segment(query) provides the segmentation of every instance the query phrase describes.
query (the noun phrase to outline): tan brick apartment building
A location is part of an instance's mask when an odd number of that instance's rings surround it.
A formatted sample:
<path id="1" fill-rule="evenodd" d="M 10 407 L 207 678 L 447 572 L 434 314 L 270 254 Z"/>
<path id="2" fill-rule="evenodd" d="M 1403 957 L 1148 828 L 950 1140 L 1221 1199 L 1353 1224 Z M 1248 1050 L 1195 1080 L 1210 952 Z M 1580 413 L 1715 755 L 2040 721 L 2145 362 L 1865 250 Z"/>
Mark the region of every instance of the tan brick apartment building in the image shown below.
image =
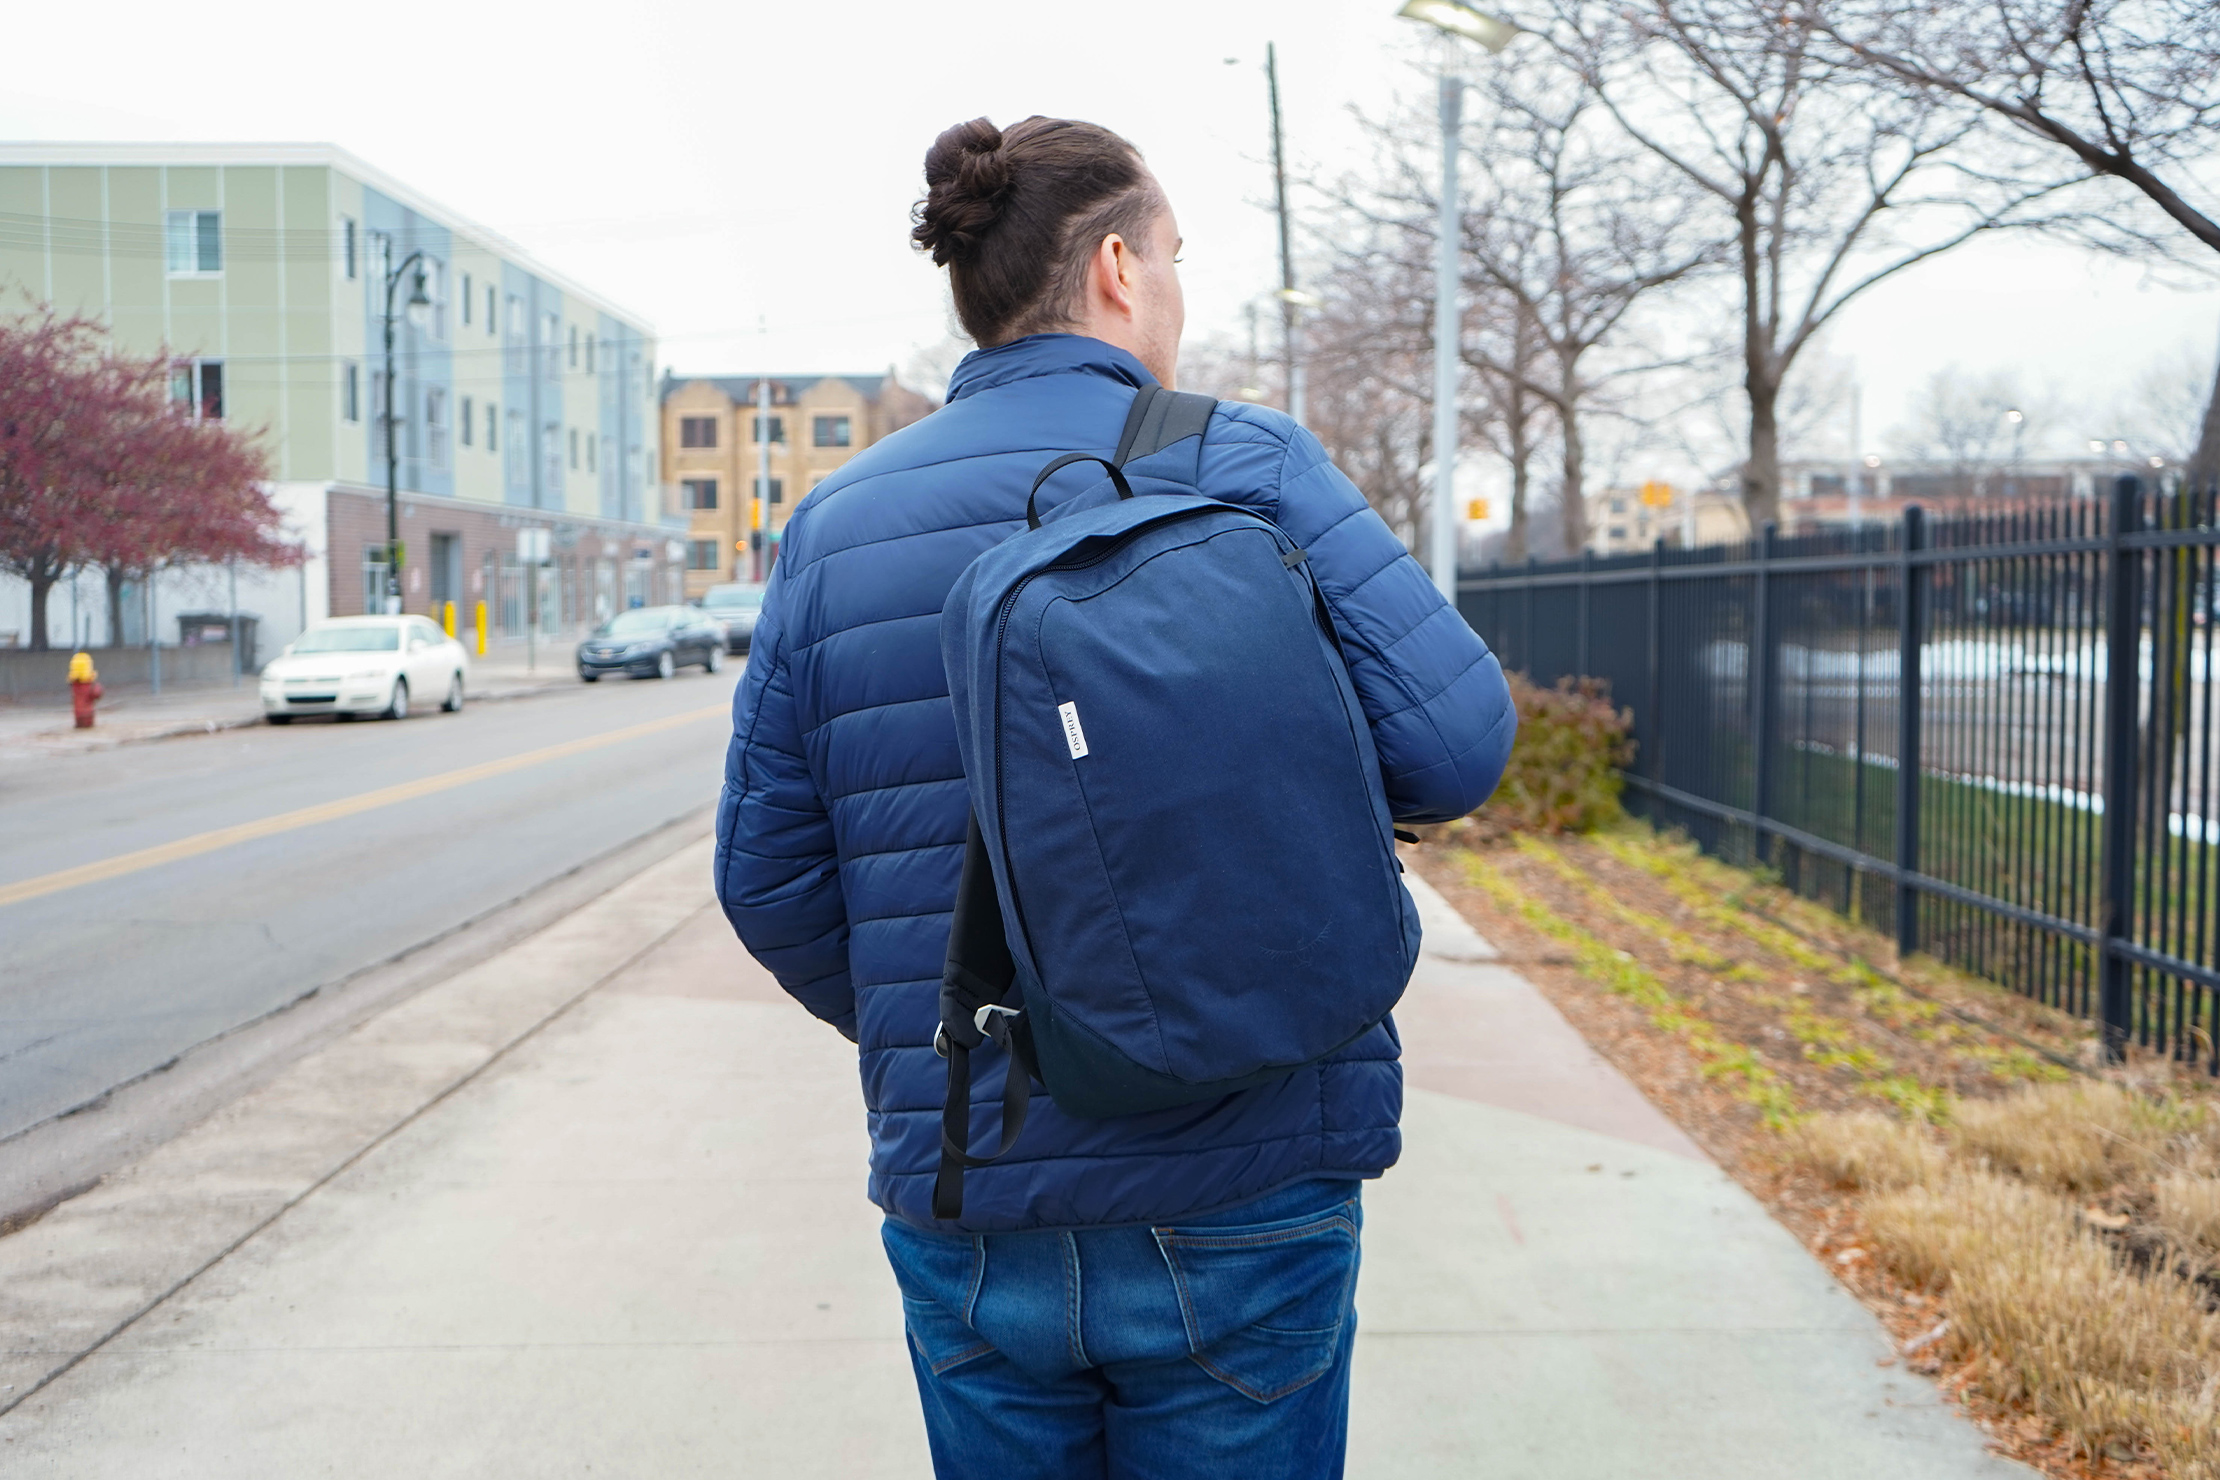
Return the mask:
<path id="1" fill-rule="evenodd" d="M 674 489 L 689 518 L 686 592 L 692 598 L 717 582 L 750 579 L 754 482 L 758 474 L 759 436 L 767 430 L 771 454 L 761 542 L 767 561 L 775 561 L 778 540 L 794 507 L 815 485 L 857 451 L 934 410 L 931 400 L 899 384 L 891 369 L 883 375 L 769 376 L 771 411 L 758 428 L 758 376 L 665 377 L 662 386 L 661 482 Z"/>

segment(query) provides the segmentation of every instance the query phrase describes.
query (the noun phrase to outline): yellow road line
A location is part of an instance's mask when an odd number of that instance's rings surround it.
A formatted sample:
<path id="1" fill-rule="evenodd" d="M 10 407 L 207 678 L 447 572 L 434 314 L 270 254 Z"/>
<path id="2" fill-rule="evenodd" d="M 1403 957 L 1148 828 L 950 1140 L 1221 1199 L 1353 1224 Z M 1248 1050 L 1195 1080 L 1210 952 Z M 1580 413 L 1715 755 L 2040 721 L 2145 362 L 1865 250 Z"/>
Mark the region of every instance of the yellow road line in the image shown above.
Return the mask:
<path id="1" fill-rule="evenodd" d="M 577 755 L 729 712 L 725 705 L 716 705 L 538 749 L 234 826 L 214 830 L 0 887 L 0 907 L 120 876 L 246 842 L 404 802 L 543 763 Z"/>

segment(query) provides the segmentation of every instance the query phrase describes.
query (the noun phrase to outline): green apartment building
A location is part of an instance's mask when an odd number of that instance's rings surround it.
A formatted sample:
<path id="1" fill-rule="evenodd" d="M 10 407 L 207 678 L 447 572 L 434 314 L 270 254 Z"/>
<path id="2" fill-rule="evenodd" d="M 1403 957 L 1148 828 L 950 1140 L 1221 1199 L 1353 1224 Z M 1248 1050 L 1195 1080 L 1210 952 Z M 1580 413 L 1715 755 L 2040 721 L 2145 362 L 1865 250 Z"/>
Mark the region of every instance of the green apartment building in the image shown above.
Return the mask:
<path id="1" fill-rule="evenodd" d="M 535 605 L 541 631 L 554 636 L 626 606 L 682 599 L 685 519 L 659 483 L 655 340 L 639 317 L 537 263 L 516 246 L 331 145 L 0 144 L 0 313 L 57 310 L 99 319 L 126 353 L 174 357 L 173 394 L 196 413 L 254 427 L 265 438 L 275 498 L 313 557 L 301 571 L 243 578 L 241 606 L 260 615 L 265 655 L 304 621 L 376 608 L 385 549 L 387 475 L 384 416 L 392 404 L 404 563 L 404 608 L 437 614 L 454 602 L 459 629 L 484 601 L 493 640 L 519 639 Z M 54 596 L 53 631 L 82 641 L 143 642 L 148 629 L 105 633 L 104 596 L 96 572 Z M 209 608 L 215 572 L 165 575 L 155 591 L 126 601 L 127 629 L 150 620 L 166 642 L 174 612 Z M 545 528 L 552 551 L 534 602 L 519 561 L 517 531 Z M 387 394 L 383 333 L 388 279 L 397 283 L 393 393 Z M 0 591 L 0 633 L 25 630 L 28 593 Z M 421 270 L 426 307 L 403 313 Z"/>

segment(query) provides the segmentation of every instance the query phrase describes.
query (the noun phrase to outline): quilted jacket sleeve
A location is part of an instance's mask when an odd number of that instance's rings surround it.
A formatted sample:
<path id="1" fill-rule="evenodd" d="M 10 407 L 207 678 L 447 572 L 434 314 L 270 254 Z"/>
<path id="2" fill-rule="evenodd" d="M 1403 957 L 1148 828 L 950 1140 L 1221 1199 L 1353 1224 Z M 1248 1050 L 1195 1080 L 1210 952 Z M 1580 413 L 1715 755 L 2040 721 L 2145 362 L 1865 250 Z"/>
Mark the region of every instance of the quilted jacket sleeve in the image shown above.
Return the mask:
<path id="1" fill-rule="evenodd" d="M 1391 810 L 1398 821 L 1437 822 L 1464 816 L 1479 807 L 1496 788 L 1516 734 L 1516 714 L 1499 663 L 1344 474 L 1335 467 L 1312 432 L 1294 428 L 1281 466 L 1275 522 L 1306 551 L 1338 626 L 1356 689 L 1371 722 Z"/>
<path id="2" fill-rule="evenodd" d="M 744 945 L 806 1009 L 854 1040 L 856 1011 L 848 960 L 849 929 L 829 813 L 805 759 L 787 654 L 782 581 L 776 573 L 751 644 L 750 662 L 734 698 L 734 730 L 718 812 L 715 883 L 718 900 Z"/>

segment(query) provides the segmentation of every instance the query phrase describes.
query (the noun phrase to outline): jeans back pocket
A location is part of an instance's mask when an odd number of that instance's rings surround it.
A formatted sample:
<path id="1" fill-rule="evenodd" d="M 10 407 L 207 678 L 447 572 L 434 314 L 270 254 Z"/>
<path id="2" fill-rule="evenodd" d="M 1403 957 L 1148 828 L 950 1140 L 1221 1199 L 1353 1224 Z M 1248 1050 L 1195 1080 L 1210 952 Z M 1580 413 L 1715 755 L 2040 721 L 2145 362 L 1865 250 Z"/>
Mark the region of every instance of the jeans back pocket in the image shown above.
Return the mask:
<path id="1" fill-rule="evenodd" d="M 1258 1402 L 1269 1403 L 1307 1385 L 1330 1369 L 1352 1313 L 1353 1290 L 1360 1258 L 1354 1202 L 1329 1212 L 1280 1223 L 1191 1229 L 1161 1227 L 1153 1230 L 1176 1286 L 1193 1361 L 1219 1380 Z"/>

